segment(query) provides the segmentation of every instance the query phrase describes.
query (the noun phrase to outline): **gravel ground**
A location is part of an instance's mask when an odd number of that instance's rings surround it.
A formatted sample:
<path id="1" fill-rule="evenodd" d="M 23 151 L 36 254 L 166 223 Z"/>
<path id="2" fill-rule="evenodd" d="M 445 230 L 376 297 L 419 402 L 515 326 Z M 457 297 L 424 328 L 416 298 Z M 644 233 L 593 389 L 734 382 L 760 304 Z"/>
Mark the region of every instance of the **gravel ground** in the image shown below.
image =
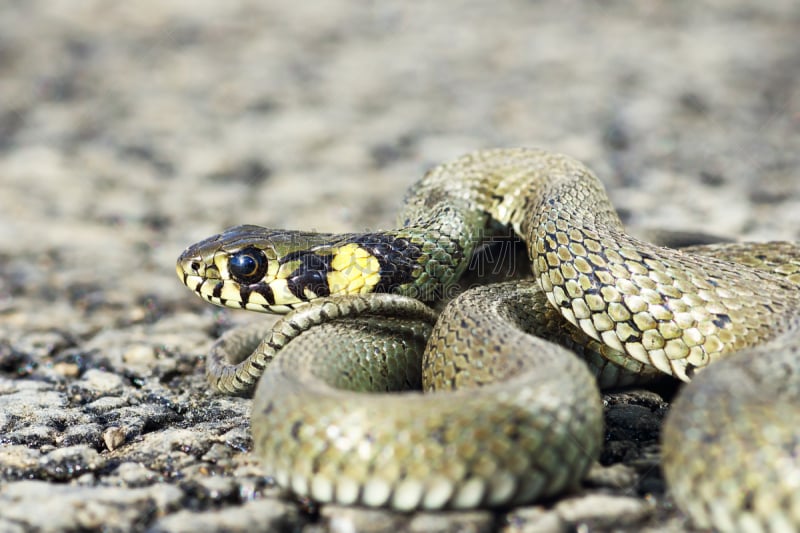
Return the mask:
<path id="1" fill-rule="evenodd" d="M 213 309 L 180 286 L 173 261 L 186 245 L 238 223 L 334 231 L 390 226 L 404 190 L 430 166 L 479 147 L 530 145 L 570 153 L 597 171 L 633 232 L 663 226 L 753 240 L 800 238 L 800 5 L 795 0 L 631 2 L 354 2 L 327 0 L 310 3 L 188 1 L 117 3 L 87 0 L 7 1 L 0 4 L 0 487 L 0 531 L 437 531 L 684 531 L 688 526 L 667 495 L 657 467 L 657 427 L 668 405 L 655 392 L 633 391 L 608 396 L 606 468 L 594 470 L 583 491 L 557 501 L 498 514 L 486 512 L 405 515 L 309 504 L 286 496 L 261 474 L 249 455 L 248 401 L 207 393 L 202 357 L 221 330 L 262 317 Z"/>

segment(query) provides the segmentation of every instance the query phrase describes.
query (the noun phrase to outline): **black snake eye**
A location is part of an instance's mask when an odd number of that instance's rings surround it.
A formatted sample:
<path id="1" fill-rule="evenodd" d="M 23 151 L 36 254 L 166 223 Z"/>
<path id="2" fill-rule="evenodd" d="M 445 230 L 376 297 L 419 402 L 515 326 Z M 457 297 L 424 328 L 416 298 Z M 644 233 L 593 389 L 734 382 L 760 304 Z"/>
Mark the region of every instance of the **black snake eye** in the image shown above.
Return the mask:
<path id="1" fill-rule="evenodd" d="M 232 278 L 237 282 L 243 284 L 250 284 L 258 282 L 262 280 L 267 270 L 268 259 L 262 250 L 254 247 L 248 247 L 232 255 L 229 260 L 228 265 L 228 270 Z"/>

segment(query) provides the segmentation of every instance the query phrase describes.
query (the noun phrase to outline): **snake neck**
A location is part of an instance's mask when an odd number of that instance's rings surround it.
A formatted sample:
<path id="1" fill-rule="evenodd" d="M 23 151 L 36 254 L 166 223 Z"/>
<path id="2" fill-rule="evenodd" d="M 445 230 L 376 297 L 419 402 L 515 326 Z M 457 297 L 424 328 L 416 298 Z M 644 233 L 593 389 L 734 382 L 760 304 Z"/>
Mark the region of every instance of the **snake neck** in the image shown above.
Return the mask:
<path id="1" fill-rule="evenodd" d="M 408 226 L 395 230 L 357 234 L 347 234 L 332 238 L 331 243 L 312 249 L 307 252 L 323 258 L 322 263 L 313 265 L 317 279 L 321 268 L 326 282 L 324 287 L 314 287 L 314 296 L 326 296 L 340 294 L 393 293 L 412 297 L 425 302 L 440 300 L 447 291 L 448 286 L 456 282 L 468 264 L 480 227 L 480 223 L 474 222 L 469 225 L 457 215 L 449 217 L 445 223 L 435 217 L 427 221 L 421 219 L 410 221 Z M 294 292 L 302 295 L 304 291 L 300 287 Z M 300 271 L 300 276 L 294 276 L 298 280 L 305 278 Z"/>

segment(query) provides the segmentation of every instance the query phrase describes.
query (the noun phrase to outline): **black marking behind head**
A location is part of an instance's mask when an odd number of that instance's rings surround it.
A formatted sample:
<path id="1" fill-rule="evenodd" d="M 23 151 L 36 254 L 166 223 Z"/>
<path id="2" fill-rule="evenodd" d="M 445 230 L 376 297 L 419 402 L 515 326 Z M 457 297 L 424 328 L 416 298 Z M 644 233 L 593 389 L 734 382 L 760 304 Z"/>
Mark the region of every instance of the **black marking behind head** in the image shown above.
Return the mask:
<path id="1" fill-rule="evenodd" d="M 420 247 L 405 238 L 400 238 L 387 234 L 376 233 L 359 236 L 350 241 L 357 244 L 366 250 L 378 260 L 380 267 L 380 279 L 373 292 L 394 292 L 401 286 L 413 282 L 416 274 L 422 267 L 418 261 L 422 253 Z"/>
<path id="2" fill-rule="evenodd" d="M 331 270 L 332 254 L 321 255 L 311 251 L 298 251 L 288 254 L 280 260 L 282 264 L 291 261 L 299 261 L 300 265 L 287 277 L 287 285 L 292 294 L 301 300 L 307 300 L 306 290 L 313 292 L 316 296 L 321 297 L 330 295 L 330 290 L 327 275 Z"/>

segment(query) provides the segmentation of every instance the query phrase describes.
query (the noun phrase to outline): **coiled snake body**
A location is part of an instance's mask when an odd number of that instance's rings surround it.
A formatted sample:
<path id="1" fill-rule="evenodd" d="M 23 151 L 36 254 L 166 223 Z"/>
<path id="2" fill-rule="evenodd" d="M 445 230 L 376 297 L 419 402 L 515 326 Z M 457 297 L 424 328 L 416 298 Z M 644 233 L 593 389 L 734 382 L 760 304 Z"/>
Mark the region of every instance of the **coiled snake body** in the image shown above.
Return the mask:
<path id="1" fill-rule="evenodd" d="M 790 531 L 800 524 L 800 386 L 797 247 L 788 243 L 713 245 L 678 252 L 627 236 L 598 179 L 580 163 L 565 156 L 531 148 L 479 151 L 433 169 L 408 192 L 398 230 L 363 234 L 329 235 L 237 226 L 188 248 L 178 260 L 177 274 L 187 286 L 212 303 L 257 311 L 290 313 L 272 327 L 253 327 L 226 335 L 212 348 L 207 370 L 210 382 L 222 392 L 247 394 L 259 379 L 252 414 L 254 446 L 268 472 L 292 491 L 319 501 L 410 509 L 501 507 L 528 502 L 575 487 L 599 453 L 602 437 L 602 414 L 597 384 L 623 384 L 661 372 L 690 383 L 674 404 L 663 435 L 664 470 L 675 499 L 697 525 L 721 529 Z M 473 288 L 451 301 L 439 316 L 424 304 L 440 299 L 460 277 L 479 244 L 503 227 L 511 227 L 527 245 L 533 278 Z M 578 349 L 589 361 L 588 367 L 569 350 L 546 339 Z M 395 391 L 422 387 L 431 393 Z"/>

